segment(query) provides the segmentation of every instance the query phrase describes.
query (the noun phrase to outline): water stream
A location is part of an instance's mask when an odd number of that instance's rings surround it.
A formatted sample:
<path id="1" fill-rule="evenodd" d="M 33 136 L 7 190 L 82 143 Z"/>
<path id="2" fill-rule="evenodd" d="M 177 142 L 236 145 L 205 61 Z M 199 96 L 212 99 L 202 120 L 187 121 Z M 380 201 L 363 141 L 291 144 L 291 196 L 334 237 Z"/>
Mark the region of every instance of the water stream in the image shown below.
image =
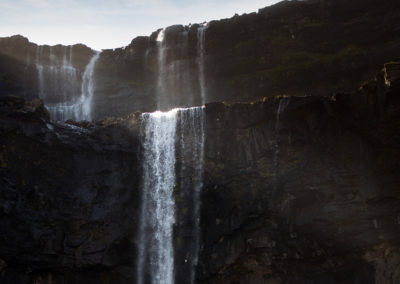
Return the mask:
<path id="1" fill-rule="evenodd" d="M 57 56 L 53 47 L 49 47 L 48 56 L 44 54 L 44 46 L 38 46 L 36 58 L 36 67 L 38 72 L 39 92 L 39 96 L 44 102 L 50 113 L 51 119 L 55 121 L 65 121 L 69 119 L 77 121 L 92 119 L 92 101 L 95 85 L 94 70 L 100 53 L 96 53 L 91 59 L 85 69 L 83 74 L 73 66 L 73 46 L 67 47 L 63 47 L 61 56 Z"/>
<path id="2" fill-rule="evenodd" d="M 204 107 L 199 107 L 183 109 L 176 109 L 166 112 L 156 112 L 142 114 L 143 143 L 143 189 L 141 215 L 138 242 L 137 277 L 137 283 L 172 284 L 175 278 L 174 237 L 174 226 L 176 219 L 176 207 L 175 200 L 177 187 L 189 198 L 187 206 L 192 207 L 185 222 L 189 223 L 192 238 L 184 253 L 179 251 L 179 255 L 186 254 L 184 261 L 189 267 L 187 283 L 193 283 L 195 276 L 195 270 L 198 260 L 199 245 L 200 205 L 200 193 L 202 186 L 204 146 Z M 176 168 L 177 145 L 180 152 L 180 169 Z M 180 181 L 176 175 L 178 170 L 180 174 Z M 180 139 L 176 138 L 180 132 Z M 190 171 L 191 178 L 187 175 Z"/>

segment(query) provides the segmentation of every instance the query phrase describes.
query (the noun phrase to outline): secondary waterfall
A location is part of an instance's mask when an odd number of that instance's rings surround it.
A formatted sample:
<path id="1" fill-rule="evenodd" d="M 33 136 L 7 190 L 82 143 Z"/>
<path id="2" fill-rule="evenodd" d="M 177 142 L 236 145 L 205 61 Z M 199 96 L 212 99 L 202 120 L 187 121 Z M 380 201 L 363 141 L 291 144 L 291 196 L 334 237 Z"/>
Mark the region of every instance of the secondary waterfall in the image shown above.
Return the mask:
<path id="1" fill-rule="evenodd" d="M 72 98 L 79 90 L 80 85 L 79 78 L 79 70 L 73 67 L 72 63 L 73 57 L 73 46 L 57 48 L 50 46 L 38 46 L 36 52 L 36 67 L 38 72 L 39 90 L 39 95 L 45 102 L 54 103 L 58 101 L 66 101 Z M 57 94 L 57 98 L 55 98 L 53 94 Z"/>
<path id="2" fill-rule="evenodd" d="M 273 160 L 274 164 L 274 187 L 275 193 L 277 190 L 277 186 L 279 170 L 279 166 L 278 162 L 280 151 L 280 146 L 279 148 L 280 140 L 280 128 L 281 116 L 282 114 L 289 105 L 291 98 L 282 97 L 279 100 L 278 106 L 276 114 L 275 131 L 275 135 L 274 156 Z"/>
<path id="3" fill-rule="evenodd" d="M 203 104 L 201 98 L 197 95 L 198 81 L 198 69 L 196 65 L 197 60 L 196 57 L 191 55 L 191 46 L 189 40 L 189 27 L 181 27 L 178 32 L 172 28 L 167 28 L 159 31 L 157 38 L 157 50 L 156 54 L 157 58 L 156 62 L 158 70 L 158 74 L 156 78 L 156 89 L 157 109 L 162 110 L 168 110 L 175 107 L 183 107 Z"/>
<path id="4" fill-rule="evenodd" d="M 143 166 L 143 189 L 141 215 L 138 242 L 137 277 L 137 283 L 172 284 L 175 278 L 175 264 L 188 272 L 179 278 L 185 278 L 186 283 L 193 283 L 195 275 L 195 268 L 198 263 L 200 211 L 200 191 L 202 187 L 204 144 L 204 107 L 184 109 L 174 109 L 168 112 L 162 112 L 146 113 L 142 115 L 144 161 Z M 184 226 L 189 229 L 191 237 L 187 244 L 178 248 L 174 247 L 174 236 L 179 237 L 179 232 L 174 232 L 174 223 L 181 217 L 176 215 L 175 190 L 180 191 L 180 196 L 185 196 L 192 211 L 184 217 Z M 180 169 L 177 169 L 176 157 L 180 151 Z M 180 250 L 176 253 L 183 258 L 175 259 L 174 249 Z M 178 182 L 176 172 L 179 172 L 180 179 Z M 177 144 L 181 147 L 176 149 Z"/>
<path id="5" fill-rule="evenodd" d="M 163 28 L 159 33 L 157 37 L 158 47 L 157 51 L 158 51 L 157 57 L 158 69 L 158 73 L 156 93 L 157 99 L 157 109 L 162 109 L 165 107 L 167 98 L 165 98 L 165 96 L 167 92 L 165 92 L 166 85 L 165 80 L 166 82 L 166 44 L 164 40 L 165 36 L 165 31 Z"/>
<path id="6" fill-rule="evenodd" d="M 181 248 L 185 252 L 181 255 L 184 261 L 189 267 L 189 271 L 190 283 L 194 283 L 195 277 L 195 270 L 198 263 L 198 259 L 200 239 L 200 195 L 203 184 L 204 145 L 205 139 L 205 116 L 204 107 L 195 107 L 186 109 L 180 111 L 180 136 L 180 187 L 181 191 L 180 196 L 182 200 L 185 200 L 185 207 L 191 208 L 191 212 L 187 212 L 182 219 L 182 225 L 183 237 L 188 238 L 187 245 L 184 241 Z"/>
<path id="7" fill-rule="evenodd" d="M 96 53 L 91 59 L 86 67 L 82 77 L 80 72 L 72 65 L 73 46 L 63 48 L 62 60 L 61 61 L 54 51 L 54 47 L 49 47 L 49 56 L 44 56 L 44 46 L 39 46 L 37 50 L 36 67 L 38 72 L 39 90 L 39 96 L 44 102 L 51 115 L 52 120 L 64 121 L 70 119 L 78 121 L 83 120 L 92 120 L 91 112 L 92 114 L 91 104 L 95 86 L 94 75 L 95 65 L 101 53 Z"/>
<path id="8" fill-rule="evenodd" d="M 206 103 L 206 92 L 204 67 L 205 55 L 205 37 L 207 26 L 200 26 L 197 31 L 197 58 L 199 83 L 200 87 L 201 103 L 202 105 Z"/>

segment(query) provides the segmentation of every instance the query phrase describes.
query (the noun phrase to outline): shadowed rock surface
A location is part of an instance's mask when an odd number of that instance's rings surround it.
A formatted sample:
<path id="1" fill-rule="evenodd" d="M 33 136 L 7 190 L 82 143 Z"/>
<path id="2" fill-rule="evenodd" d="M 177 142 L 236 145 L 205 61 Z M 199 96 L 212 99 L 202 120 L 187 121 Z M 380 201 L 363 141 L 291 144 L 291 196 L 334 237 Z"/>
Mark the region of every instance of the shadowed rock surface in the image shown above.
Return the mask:
<path id="1" fill-rule="evenodd" d="M 212 103 L 206 105 L 205 173 L 201 212 L 201 252 L 197 274 L 197 283 L 398 283 L 400 258 L 399 249 L 399 205 L 400 115 L 400 62 L 391 62 L 372 80 L 353 93 L 326 97 L 275 97 L 252 103 Z M 5 97 L 0 100 L 0 190 L 1 205 L 0 222 L 0 283 L 134 283 L 135 261 L 141 175 L 140 123 L 138 113 L 122 119 L 110 119 L 91 124 L 77 126 L 49 122 L 47 112 L 39 101 L 26 103 L 21 98 Z M 177 215 L 186 216 L 184 202 L 178 202 Z M 177 234 L 175 244 L 182 242 Z"/>
<path id="2" fill-rule="evenodd" d="M 385 64 L 384 72 L 352 94 L 341 94 L 331 97 L 289 97 L 274 98 L 252 104 L 208 104 L 206 110 L 207 124 L 206 173 L 202 215 L 203 249 L 200 271 L 206 283 L 395 283 L 399 281 L 399 198 L 399 122 L 399 63 Z M 210 281 L 209 272 L 214 273 Z"/>
<path id="3" fill-rule="evenodd" d="M 133 230 L 138 218 L 138 208 L 140 203 L 138 153 L 138 137 L 136 132 L 124 123 L 117 124 L 113 121 L 103 121 L 104 126 L 93 126 L 82 128 L 67 124 L 53 124 L 49 122 L 48 113 L 41 104 L 24 103 L 22 99 L 14 97 L 0 98 L 1 112 L 0 189 L 0 232 L 0 258 L 5 260 L 7 266 L 2 268 L 0 283 L 107 283 L 128 283 L 132 283 L 131 263 L 135 251 L 126 249 L 132 247 Z"/>

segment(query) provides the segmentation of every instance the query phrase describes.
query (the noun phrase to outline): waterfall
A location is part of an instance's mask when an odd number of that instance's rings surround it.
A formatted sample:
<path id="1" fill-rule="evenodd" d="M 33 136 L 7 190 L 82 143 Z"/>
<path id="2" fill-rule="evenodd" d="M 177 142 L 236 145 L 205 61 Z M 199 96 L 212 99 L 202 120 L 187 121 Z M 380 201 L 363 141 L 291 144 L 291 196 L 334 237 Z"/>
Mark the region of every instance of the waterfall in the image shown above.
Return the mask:
<path id="1" fill-rule="evenodd" d="M 183 248 L 185 249 L 184 262 L 189 264 L 190 279 L 190 283 L 194 283 L 195 277 L 195 270 L 198 263 L 198 259 L 200 238 L 200 195 L 203 184 L 204 145 L 205 139 L 205 118 L 204 107 L 195 107 L 191 108 L 180 110 L 180 129 L 181 137 L 180 141 L 181 153 L 180 186 L 182 199 L 185 200 L 185 206 L 193 209 L 188 216 L 185 216 L 184 226 L 188 228 L 191 233 L 192 237 L 189 241 L 188 246 Z"/>
<path id="2" fill-rule="evenodd" d="M 162 112 L 146 113 L 142 115 L 144 164 L 143 165 L 143 189 L 141 215 L 138 240 L 137 283 L 172 284 L 175 278 L 175 263 L 183 262 L 185 273 L 179 278 L 185 278 L 187 283 L 194 283 L 195 271 L 198 261 L 200 227 L 200 193 L 202 186 L 204 146 L 204 106 L 185 109 L 174 109 L 168 112 Z M 183 258 L 175 260 L 173 236 L 174 232 L 173 225 L 180 216 L 176 216 L 176 189 L 180 190 L 180 196 L 185 196 L 185 204 L 192 209 L 185 217 L 185 229 L 189 228 L 191 238 L 185 246 L 181 246 L 177 254 Z M 176 159 L 178 144 L 181 157 L 180 169 L 176 169 Z M 179 184 L 177 181 L 176 170 L 180 173 Z M 180 132 L 180 140 L 175 139 Z M 179 236 L 179 232 L 174 234 Z"/>
<path id="3" fill-rule="evenodd" d="M 280 135 L 280 126 L 281 116 L 284 111 L 288 106 L 290 102 L 290 97 L 287 98 L 285 97 L 279 99 L 278 110 L 277 108 L 276 116 L 275 131 L 274 160 L 273 159 L 274 165 L 274 185 L 275 193 L 277 190 L 277 186 L 279 170 L 278 167 L 279 167 L 278 162 L 280 150 L 279 146 L 280 140 L 279 133 Z"/>
<path id="4" fill-rule="evenodd" d="M 96 63 L 99 57 L 100 57 L 100 53 L 96 53 L 91 59 L 89 63 L 86 67 L 83 76 L 81 91 L 81 96 L 80 100 L 82 107 L 81 106 L 82 111 L 80 120 L 92 120 L 92 102 L 95 86 L 94 72 Z"/>
<path id="5" fill-rule="evenodd" d="M 200 90 L 201 99 L 201 103 L 202 105 L 206 103 L 206 96 L 205 75 L 204 71 L 205 51 L 205 37 L 207 26 L 200 26 L 197 31 L 197 56 L 198 74 Z"/>
<path id="6" fill-rule="evenodd" d="M 189 32 L 189 27 L 183 27 L 178 31 L 168 29 L 164 29 L 159 32 L 157 38 L 157 58 L 158 74 L 156 88 L 157 109 L 162 110 L 167 110 L 176 107 L 184 107 L 202 104 L 201 99 L 193 95 L 193 89 L 197 89 L 198 79 L 198 72 L 194 60 L 190 57 Z"/>
<path id="7" fill-rule="evenodd" d="M 171 284 L 175 282 L 175 278 L 184 283 L 194 283 L 200 245 L 200 196 L 203 185 L 203 170 L 205 131 L 205 116 L 204 107 L 174 109 L 167 112 L 157 111 L 153 113 L 142 114 L 143 144 L 143 187 L 141 216 L 138 234 L 137 283 Z M 201 98 L 193 98 L 192 93 L 188 42 L 188 32 L 185 28 L 177 33 L 176 44 L 173 50 L 168 48 L 168 30 L 161 29 L 157 36 L 157 56 L 158 74 L 156 82 L 156 89 L 157 107 L 161 110 L 168 109 L 172 105 L 192 105 L 194 100 L 204 103 L 206 99 L 206 93 L 204 71 L 204 50 L 205 26 L 198 29 L 197 66 L 192 73 L 198 76 L 198 81 L 194 80 L 195 84 L 199 81 Z M 176 156 L 180 158 L 176 164 Z M 180 200 L 176 205 L 175 199 Z"/>
<path id="8" fill-rule="evenodd" d="M 168 92 L 165 92 L 166 86 L 165 82 L 166 80 L 166 50 L 165 35 L 165 31 L 163 28 L 158 34 L 157 39 L 158 47 L 157 52 L 158 50 L 157 58 L 158 68 L 157 87 L 156 91 L 157 101 L 157 109 L 161 109 L 165 108 L 165 94 Z"/>
<path id="9" fill-rule="evenodd" d="M 63 47 L 61 56 L 57 56 L 54 47 L 49 47 L 48 56 L 45 56 L 44 47 L 39 45 L 36 53 L 36 66 L 38 74 L 39 90 L 39 96 L 44 102 L 51 115 L 51 120 L 62 121 L 72 119 L 77 121 L 84 120 L 91 120 L 91 104 L 93 96 L 95 83 L 94 80 L 94 72 L 96 61 L 98 60 L 100 53 L 96 53 L 91 59 L 86 67 L 80 81 L 80 73 L 73 65 L 73 46 L 67 47 Z"/>
<path id="10" fill-rule="evenodd" d="M 39 90 L 39 95 L 45 102 L 54 103 L 71 99 L 79 90 L 79 72 L 72 64 L 72 52 L 73 46 L 60 48 L 57 48 L 57 53 L 54 47 L 42 46 L 38 46 L 36 53 L 36 67 L 38 72 Z M 59 56 L 57 56 L 58 52 Z"/>
<path id="11" fill-rule="evenodd" d="M 151 283 L 162 284 L 174 284 L 173 225 L 175 221 L 175 214 L 173 193 L 175 184 L 175 136 L 178 110 L 175 109 L 168 112 L 162 112 L 146 113 L 142 115 L 144 127 L 144 140 L 143 144 L 144 152 L 144 173 L 142 207 L 140 228 L 139 235 L 139 247 L 137 273 L 137 284 L 145 283 L 145 267 L 149 267 L 150 273 Z"/>

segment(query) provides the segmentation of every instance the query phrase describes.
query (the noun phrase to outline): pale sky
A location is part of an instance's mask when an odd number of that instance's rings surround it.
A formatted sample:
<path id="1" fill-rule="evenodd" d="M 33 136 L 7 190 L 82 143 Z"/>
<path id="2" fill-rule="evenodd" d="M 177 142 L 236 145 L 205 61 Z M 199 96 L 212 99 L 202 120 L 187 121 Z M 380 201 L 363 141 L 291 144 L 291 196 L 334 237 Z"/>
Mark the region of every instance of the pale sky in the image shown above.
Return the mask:
<path id="1" fill-rule="evenodd" d="M 261 8 L 280 2 L 278 0 L 188 0 L 80 0 L 0 0 L 0 37 L 18 34 L 28 37 L 30 41 L 40 44 L 68 44 L 83 43 L 97 50 L 111 48 L 115 48 L 128 45 L 135 36 L 148 35 L 160 28 L 176 24 L 200 23 L 206 21 L 232 17 L 235 13 L 240 14 L 254 12 Z"/>

